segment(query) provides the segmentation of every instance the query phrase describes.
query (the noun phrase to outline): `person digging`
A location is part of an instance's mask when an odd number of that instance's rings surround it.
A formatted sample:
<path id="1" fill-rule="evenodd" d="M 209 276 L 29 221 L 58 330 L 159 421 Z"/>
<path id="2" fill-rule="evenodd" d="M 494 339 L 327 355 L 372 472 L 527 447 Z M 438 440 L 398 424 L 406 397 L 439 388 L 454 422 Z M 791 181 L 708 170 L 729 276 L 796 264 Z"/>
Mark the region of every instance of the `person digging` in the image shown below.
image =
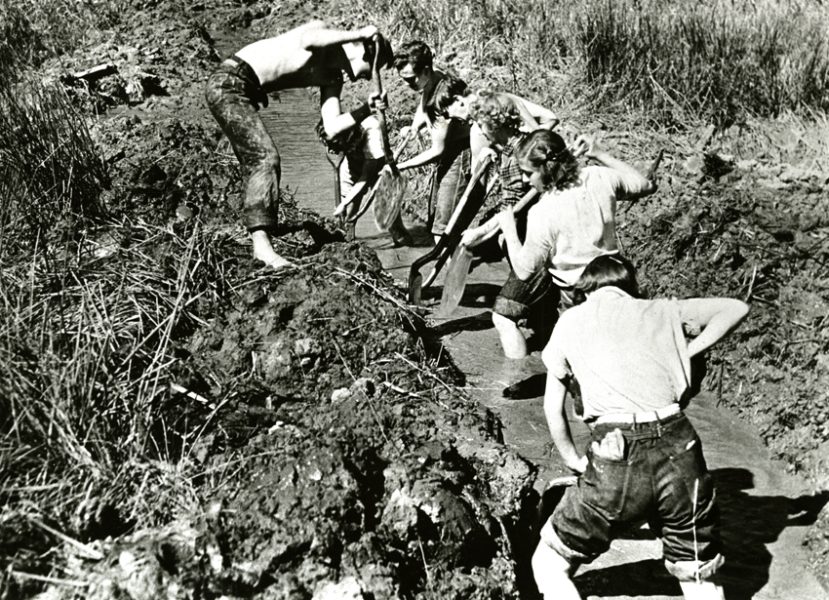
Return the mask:
<path id="1" fill-rule="evenodd" d="M 573 305 L 573 287 L 588 263 L 598 255 L 618 253 L 615 225 L 616 204 L 618 199 L 631 201 L 654 192 L 656 184 L 632 166 L 603 151 L 590 137 L 580 136 L 570 148 L 556 132 L 540 129 L 526 136 L 516 148 L 515 156 L 524 179 L 541 193 L 541 197 L 526 215 L 526 231 L 522 242 L 517 229 L 515 216 L 509 207 L 496 217 L 508 250 L 512 269 L 493 317 L 506 357 L 521 358 L 527 355 L 526 341 L 517 324 L 518 319 L 528 314 L 534 304 L 545 300 L 547 313 L 556 306 L 550 292 L 557 297 L 559 314 Z M 599 163 L 593 166 L 580 167 L 577 158 L 582 155 Z M 471 244 L 477 234 L 473 230 L 467 236 Z"/>
<path id="2" fill-rule="evenodd" d="M 342 30 L 331 28 L 322 21 L 312 21 L 274 37 L 253 42 L 226 59 L 207 80 L 205 94 L 209 109 L 230 142 L 246 178 L 243 215 L 244 223 L 251 236 L 254 258 L 275 269 L 284 268 L 292 264 L 274 250 L 271 239 L 276 230 L 281 170 L 279 153 L 259 114 L 259 109 L 268 106 L 268 93 L 291 88 L 319 87 L 321 96 L 320 110 L 326 135 L 333 137 L 362 121 L 371 114 L 373 104 L 384 101 L 372 93 L 366 103 L 350 113 L 342 113 L 340 102 L 345 73 L 349 80 L 370 79 L 375 52 L 380 66 L 390 66 L 393 56 L 391 48 L 373 25 L 354 30 Z"/>
<path id="3" fill-rule="evenodd" d="M 703 455 L 701 441 L 682 409 L 688 403 L 692 360 L 723 338 L 746 317 L 748 305 L 731 298 L 638 299 L 634 266 L 619 254 L 598 256 L 586 266 L 574 287 L 577 305 L 562 314 L 541 357 L 548 371 L 543 407 L 553 442 L 566 466 L 580 474 L 577 486 L 569 487 L 545 524 L 531 562 L 537 588 L 546 600 L 579 600 L 581 596 L 571 578 L 579 566 L 590 562 L 609 548 L 611 540 L 624 530 L 647 522 L 651 530 L 662 539 L 665 567 L 678 581 L 687 600 L 724 600 L 716 575 L 724 561 L 720 548 L 714 486 Z M 590 426 L 592 442 L 583 455 L 574 446 L 564 406 L 569 380 L 574 377 L 580 384 L 584 409 L 583 420 Z"/>
<path id="4" fill-rule="evenodd" d="M 427 44 L 418 39 L 403 44 L 395 54 L 394 65 L 399 75 L 412 90 L 421 94 L 411 125 L 402 129 L 400 135 L 405 141 L 418 134 L 421 129 L 428 128 L 431 140 L 430 148 L 396 165 L 400 171 L 435 163 L 435 172 L 430 192 L 429 213 L 425 216 L 436 244 L 443 233 L 470 179 L 471 169 L 469 123 L 463 120 L 447 118 L 437 111 L 434 102 L 435 93 L 439 93 L 451 76 L 434 68 L 432 51 Z"/>

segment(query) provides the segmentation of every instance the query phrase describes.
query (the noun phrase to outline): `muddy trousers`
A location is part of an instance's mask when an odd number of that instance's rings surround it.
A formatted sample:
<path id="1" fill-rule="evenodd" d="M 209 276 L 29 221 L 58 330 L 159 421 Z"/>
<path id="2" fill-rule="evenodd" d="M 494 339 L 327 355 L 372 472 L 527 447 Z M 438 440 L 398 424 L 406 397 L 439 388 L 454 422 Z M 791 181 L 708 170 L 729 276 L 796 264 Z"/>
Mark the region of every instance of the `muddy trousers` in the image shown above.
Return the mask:
<path id="1" fill-rule="evenodd" d="M 249 231 L 263 229 L 271 231 L 276 228 L 281 169 L 279 153 L 259 114 L 259 106 L 266 102 L 267 97 L 262 90 L 251 68 L 243 61 L 226 61 L 208 79 L 206 86 L 206 98 L 210 111 L 229 140 L 240 165 L 246 182 L 243 209 L 243 222 Z"/>

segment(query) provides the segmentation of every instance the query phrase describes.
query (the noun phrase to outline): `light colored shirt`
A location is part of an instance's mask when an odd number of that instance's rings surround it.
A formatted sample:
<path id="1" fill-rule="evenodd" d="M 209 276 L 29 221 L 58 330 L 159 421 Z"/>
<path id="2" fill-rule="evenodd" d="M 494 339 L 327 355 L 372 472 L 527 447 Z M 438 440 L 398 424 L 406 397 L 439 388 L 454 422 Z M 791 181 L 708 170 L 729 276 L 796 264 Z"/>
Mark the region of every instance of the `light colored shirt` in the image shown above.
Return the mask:
<path id="1" fill-rule="evenodd" d="M 547 267 L 558 285 L 565 287 L 573 287 L 585 267 L 595 256 L 618 253 L 615 231 L 616 200 L 626 194 L 641 194 L 650 183 L 641 175 L 627 174 L 604 166 L 589 166 L 581 169 L 578 183 L 568 189 L 547 191 L 530 210 L 527 219 L 527 231 L 523 248 L 519 255 L 511 258 L 514 265 L 526 272 L 536 272 L 539 268 Z"/>
<path id="2" fill-rule="evenodd" d="M 701 320 L 691 312 L 691 305 L 672 299 L 643 300 L 633 298 L 616 287 L 602 287 L 590 294 L 585 302 L 566 311 L 561 315 L 542 354 L 542 358 L 550 376 L 562 379 L 574 374 L 580 386 L 584 408 L 584 418 L 589 419 L 606 414 L 652 411 L 679 401 L 690 385 L 690 357 L 683 327 L 699 330 Z"/>

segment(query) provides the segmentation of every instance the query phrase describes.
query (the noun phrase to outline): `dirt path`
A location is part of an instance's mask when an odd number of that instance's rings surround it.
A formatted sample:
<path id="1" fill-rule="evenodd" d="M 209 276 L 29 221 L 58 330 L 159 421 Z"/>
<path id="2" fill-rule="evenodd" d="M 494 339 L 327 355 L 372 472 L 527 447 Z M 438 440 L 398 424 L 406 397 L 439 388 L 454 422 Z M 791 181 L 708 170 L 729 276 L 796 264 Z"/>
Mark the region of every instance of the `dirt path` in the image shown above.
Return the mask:
<path id="1" fill-rule="evenodd" d="M 723 533 L 728 561 L 724 575 L 727 597 L 731 600 L 752 598 L 772 600 L 825 599 L 829 596 L 808 570 L 801 541 L 816 509 L 808 505 L 808 491 L 802 483 L 784 474 L 784 464 L 772 461 L 758 435 L 735 415 L 718 408 L 714 397 L 697 397 L 688 411 L 704 443 L 710 467 L 716 479 L 723 516 Z M 484 265 L 474 271 L 462 305 L 450 319 L 433 322 L 458 366 L 466 375 L 468 392 L 501 417 L 504 440 L 540 468 L 538 489 L 551 477 L 564 473 L 551 446 L 542 411 L 543 368 L 537 352 L 524 361 L 504 360 L 487 309 L 506 275 L 506 265 Z M 287 92 L 265 115 L 282 153 L 284 185 L 295 190 L 300 206 L 329 215 L 333 206 L 333 174 L 320 145 L 314 140 L 313 127 L 317 120 L 316 103 L 305 90 Z M 682 598 L 678 586 L 662 567 L 660 544 L 648 530 L 640 530 L 617 542 L 605 556 L 580 572 L 577 578 L 580 589 L 590 598 Z M 376 232 L 370 212 L 357 224 L 357 238 L 375 248 L 385 268 L 404 286 L 410 264 L 425 248 L 393 248 L 389 236 Z M 504 387 L 520 384 L 512 399 L 503 398 Z M 576 438 L 584 440 L 585 428 L 579 423 L 573 423 Z M 440 279 L 434 292 L 440 292 Z"/>

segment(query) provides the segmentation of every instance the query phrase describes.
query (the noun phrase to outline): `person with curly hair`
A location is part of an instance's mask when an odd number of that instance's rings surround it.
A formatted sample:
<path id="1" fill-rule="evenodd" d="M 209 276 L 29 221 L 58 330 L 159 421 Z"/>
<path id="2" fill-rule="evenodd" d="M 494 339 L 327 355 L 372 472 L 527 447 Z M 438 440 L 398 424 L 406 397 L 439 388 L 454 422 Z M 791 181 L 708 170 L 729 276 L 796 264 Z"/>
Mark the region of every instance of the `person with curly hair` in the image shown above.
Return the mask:
<path id="1" fill-rule="evenodd" d="M 340 102 L 344 72 L 350 80 L 370 79 L 375 58 L 380 66 L 390 66 L 393 55 L 392 47 L 379 34 L 375 25 L 353 30 L 334 29 L 321 21 L 312 21 L 279 35 L 251 43 L 223 61 L 207 81 L 205 92 L 208 107 L 232 146 L 246 179 L 244 202 L 244 222 L 252 241 L 254 258 L 275 269 L 287 267 L 291 263 L 274 250 L 270 235 L 276 231 L 281 165 L 279 153 L 259 114 L 259 109 L 268 106 L 268 93 L 291 88 L 318 87 L 321 93 L 321 113 L 326 134 L 332 137 L 360 122 L 371 114 L 371 104 L 386 102 L 372 94 L 366 104 L 348 113 L 342 113 Z"/>
<path id="2" fill-rule="evenodd" d="M 512 269 L 509 279 L 496 302 L 494 319 L 506 356 L 520 359 L 527 354 L 526 340 L 518 327 L 518 320 L 526 316 L 533 305 L 547 298 L 552 290 L 558 297 L 558 311 L 562 312 L 573 305 L 573 288 L 587 264 L 597 256 L 618 254 L 615 226 L 616 202 L 621 199 L 634 199 L 653 193 L 656 189 L 655 184 L 630 165 L 613 157 L 603 150 L 589 137 L 580 136 L 570 149 L 554 131 L 538 130 L 528 135 L 516 148 L 516 158 L 525 180 L 543 195 L 529 210 L 525 235 L 520 238 L 513 211 L 508 207 L 498 215 L 498 222 L 507 247 Z M 600 164 L 581 167 L 576 159 L 582 155 Z"/>

